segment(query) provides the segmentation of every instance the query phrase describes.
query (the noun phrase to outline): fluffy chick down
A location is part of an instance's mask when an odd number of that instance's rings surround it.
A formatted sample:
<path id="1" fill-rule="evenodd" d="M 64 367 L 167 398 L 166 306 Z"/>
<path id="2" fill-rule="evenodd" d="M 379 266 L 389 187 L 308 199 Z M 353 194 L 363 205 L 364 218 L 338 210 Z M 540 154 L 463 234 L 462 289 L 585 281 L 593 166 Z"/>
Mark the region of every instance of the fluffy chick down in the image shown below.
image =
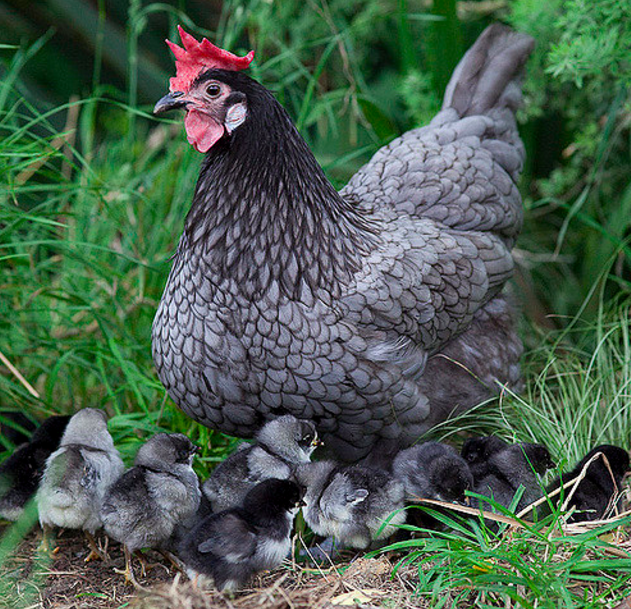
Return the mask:
<path id="1" fill-rule="evenodd" d="M 43 476 L 36 497 L 40 523 L 44 526 L 55 526 L 63 528 L 82 529 L 92 534 L 101 526 L 99 511 L 103 497 L 109 488 L 124 470 L 124 464 L 107 429 L 106 415 L 101 411 L 87 407 L 73 415 L 67 425 L 58 449 L 48 458 Z"/>
<path id="2" fill-rule="evenodd" d="M 100 514 L 107 535 L 124 544 L 131 553 L 144 547 L 166 548 L 177 526 L 193 518 L 199 506 L 201 496 L 198 478 L 192 468 L 192 461 L 197 449 L 187 437 L 178 433 L 174 434 L 160 433 L 153 437 L 139 449 L 134 466 L 124 474 L 109 490 L 103 501 Z"/>
<path id="3" fill-rule="evenodd" d="M 291 479 L 298 465 L 310 462 L 311 455 L 319 443 L 315 425 L 309 421 L 300 420 L 290 415 L 284 415 L 267 423 L 259 430 L 254 444 L 242 444 L 240 448 L 217 466 L 210 477 L 203 485 L 203 492 L 210 502 L 215 512 L 239 506 L 248 492 L 258 483 L 268 478 Z"/>
<path id="4" fill-rule="evenodd" d="M 332 536 L 343 546 L 360 549 L 367 549 L 373 541 L 385 538 L 394 533 L 397 525 L 406 521 L 406 515 L 403 510 L 405 494 L 403 485 L 384 470 L 360 465 L 350 466 L 339 466 L 329 461 L 322 461 L 300 467 L 297 473 L 298 480 L 307 487 L 303 514 L 306 522 L 315 533 L 325 536 Z M 390 518 L 391 514 L 400 509 Z M 383 526 L 388 518 L 388 524 Z"/>
<path id="5" fill-rule="evenodd" d="M 187 566 L 187 572 L 192 579 L 212 578 L 218 590 L 233 591 L 243 586 L 255 573 L 277 567 L 288 554 L 291 548 L 291 533 L 295 516 L 302 503 L 302 489 L 293 481 L 274 479 L 267 479 L 257 485 L 248 492 L 241 506 L 215 513 L 198 523 L 181 543 L 178 554 Z"/>

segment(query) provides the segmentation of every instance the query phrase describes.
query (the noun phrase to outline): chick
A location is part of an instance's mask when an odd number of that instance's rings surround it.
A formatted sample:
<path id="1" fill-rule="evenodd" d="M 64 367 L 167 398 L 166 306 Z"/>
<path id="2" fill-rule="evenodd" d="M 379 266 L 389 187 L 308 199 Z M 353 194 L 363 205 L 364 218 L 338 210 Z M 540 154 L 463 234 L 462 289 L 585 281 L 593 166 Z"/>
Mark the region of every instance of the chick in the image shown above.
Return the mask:
<path id="1" fill-rule="evenodd" d="M 487 461 L 488 472 L 476 485 L 475 492 L 493 499 L 497 503 L 505 507 L 509 507 L 518 489 L 523 486 L 524 491 L 517 504 L 514 511 L 519 512 L 529 505 L 543 494 L 537 475 L 542 475 L 549 469 L 555 467 L 548 450 L 545 446 L 538 444 L 514 444 L 506 447 L 492 454 Z M 487 502 L 475 499 L 472 504 L 486 510 L 492 509 Z"/>
<path id="2" fill-rule="evenodd" d="M 193 579 L 200 575 L 214 578 L 215 586 L 221 591 L 233 591 L 244 585 L 251 576 L 260 571 L 276 568 L 288 554 L 291 548 L 291 532 L 294 518 L 302 502 L 301 498 L 303 491 L 297 484 L 290 480 L 268 479 L 256 485 L 247 493 L 241 506 L 213 514 L 195 526 L 180 546 L 179 556 L 186 565 L 189 576 Z"/>
<path id="3" fill-rule="evenodd" d="M 57 449 L 70 417 L 66 416 L 52 416 L 45 420 L 33 434 L 29 442 L 19 447 L 0 467 L 0 517 L 9 520 L 17 520 L 22 513 L 27 502 L 35 493 L 45 467 L 46 461 L 53 451 Z"/>
<path id="4" fill-rule="evenodd" d="M 611 474 L 602 457 L 597 458 L 588 468 L 585 477 L 580 482 L 568 504 L 568 508 L 575 508 L 574 513 L 569 517 L 570 522 L 588 521 L 601 519 L 614 502 L 616 494 L 620 491 L 623 477 L 629 470 L 629 454 L 621 448 L 610 445 L 602 445 L 593 449 L 577 464 L 573 470 L 563 476 L 563 481 L 569 481 L 580 475 L 584 467 L 591 458 L 598 453 L 603 453 L 607 460 L 611 469 Z M 558 478 L 547 487 L 548 492 L 555 490 L 561 485 L 561 480 Z M 564 496 L 571 492 L 573 485 L 566 489 Z"/>
<path id="5" fill-rule="evenodd" d="M 30 441 L 32 433 L 35 430 L 36 426 L 30 419 L 20 412 L 10 410 L 8 411 L 2 410 L 0 413 L 0 448 L 4 445 L 10 447 L 5 441 L 6 440 L 16 446 Z"/>
<path id="6" fill-rule="evenodd" d="M 335 474 L 340 470 L 341 466 L 330 460 L 324 460 L 298 466 L 296 470 L 295 477 L 296 481 L 305 489 L 304 500 L 303 517 L 310 528 L 316 533 L 324 536 L 328 535 L 326 526 L 323 516 L 323 512 L 318 505 L 325 489 L 332 480 Z"/>
<path id="7" fill-rule="evenodd" d="M 198 449 L 185 435 L 161 433 L 153 437 L 139 449 L 133 467 L 125 473 L 111 486 L 102 503 L 100 515 L 105 531 L 109 537 L 124 544 L 126 567 L 123 573 L 127 580 L 137 585 L 131 565 L 131 554 L 146 546 L 166 550 L 178 524 L 186 525 L 187 521 L 193 518 L 200 504 L 201 495 L 198 478 L 192 468 L 192 460 Z"/>
<path id="8" fill-rule="evenodd" d="M 475 483 L 477 483 L 489 473 L 488 460 L 492 455 L 509 446 L 507 442 L 495 436 L 487 436 L 485 437 L 476 437 L 468 438 L 463 444 L 461 451 L 461 456 L 468 464 Z"/>
<path id="9" fill-rule="evenodd" d="M 181 564 L 175 564 L 173 557 L 174 553 L 176 555 L 181 544 L 188 535 L 194 526 L 214 513 L 209 501 L 201 491 L 199 505 L 194 515 L 179 522 L 175 526 L 172 534 L 167 543 L 162 546 L 166 551 L 160 550 L 181 571 Z"/>
<path id="10" fill-rule="evenodd" d="M 465 491 L 473 488 L 473 477 L 465 460 L 450 446 L 436 442 L 425 442 L 400 451 L 393 463 L 393 474 L 405 486 L 406 500 L 413 501 L 418 497 L 451 502 L 463 502 L 465 498 Z"/>
<path id="11" fill-rule="evenodd" d="M 306 522 L 315 533 L 324 536 L 333 536 L 342 546 L 359 549 L 367 549 L 373 541 L 389 537 L 395 530 L 397 525 L 405 522 L 406 513 L 402 510 L 395 514 L 384 528 L 384 521 L 396 510 L 403 508 L 405 495 L 403 485 L 384 470 L 361 465 L 347 466 L 337 466 L 333 463 L 324 461 L 300 467 L 297 473 L 297 479 L 306 486 L 304 517 Z"/>
<path id="12" fill-rule="evenodd" d="M 284 415 L 267 423 L 259 430 L 254 444 L 245 444 L 221 463 L 213 472 L 211 476 L 203 485 L 202 489 L 212 506 L 213 511 L 217 512 L 240 505 L 248 491 L 259 482 L 268 478 L 291 479 L 297 465 L 309 462 L 312 452 L 320 444 L 314 424 L 309 421 L 300 420 L 290 415 Z"/>
<path id="13" fill-rule="evenodd" d="M 393 475 L 404 484 L 406 502 L 410 505 L 418 504 L 417 498 L 431 499 L 455 503 L 465 503 L 465 491 L 472 489 L 474 484 L 467 462 L 450 446 L 436 442 L 425 442 L 400 451 L 393 463 Z M 443 529 L 443 524 L 423 510 L 411 509 L 408 513 L 408 523 L 422 528 Z M 443 512 L 444 510 L 432 506 L 433 510 Z"/>
<path id="14" fill-rule="evenodd" d="M 47 529 L 54 526 L 84 530 L 92 551 L 86 560 L 100 555 L 96 548 L 93 535 L 101 525 L 99 510 L 103 497 L 108 489 L 123 472 L 124 465 L 108 431 L 106 417 L 102 411 L 90 408 L 86 408 L 73 415 L 68 423 L 58 448 L 47 460 L 41 482 L 36 494 L 36 499 L 40 522 L 44 530 L 45 545 L 47 545 Z"/>

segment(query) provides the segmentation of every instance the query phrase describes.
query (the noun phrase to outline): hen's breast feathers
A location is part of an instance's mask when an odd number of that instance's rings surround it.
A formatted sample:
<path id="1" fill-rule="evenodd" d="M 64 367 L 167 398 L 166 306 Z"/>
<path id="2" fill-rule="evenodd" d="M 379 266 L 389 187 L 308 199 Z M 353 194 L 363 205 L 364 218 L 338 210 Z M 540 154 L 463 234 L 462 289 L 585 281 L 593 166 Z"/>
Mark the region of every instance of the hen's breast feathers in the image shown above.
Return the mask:
<path id="1" fill-rule="evenodd" d="M 233 435 L 251 436 L 265 420 L 286 412 L 314 421 L 338 456 L 352 461 L 366 454 L 378 438 L 395 438 L 401 445 L 410 443 L 457 404 L 468 408 L 475 392 L 460 378 L 462 392 L 443 396 L 440 407 L 430 408 L 432 385 L 419 380 L 428 356 L 462 338 L 465 357 L 480 336 L 465 340 L 472 327 L 478 334 L 487 327 L 474 321 L 513 273 L 510 250 L 522 223 L 521 201 L 516 182 L 525 156 L 513 115 L 520 97 L 518 77 L 531 45 L 530 39 L 500 26 L 489 27 L 463 59 L 448 89 L 445 106 L 429 126 L 408 132 L 377 152 L 338 195 L 331 193 L 323 174 L 299 136 L 291 136 L 296 153 L 272 161 L 292 163 L 303 173 L 285 170 L 284 175 L 297 177 L 293 190 L 281 189 L 278 202 L 248 202 L 254 191 L 232 174 L 237 164 L 226 159 L 239 151 L 237 140 L 209 156 L 198 185 L 199 202 L 191 213 L 153 325 L 153 356 L 161 379 L 176 402 L 197 420 Z M 516 345 L 508 361 L 493 363 L 498 370 L 515 367 Z M 478 92 L 470 99 L 458 83 L 464 78 Z M 503 302 L 510 343 L 518 344 Z M 506 342 L 506 333 L 497 333 L 487 341 Z M 474 374 L 493 382 L 494 373 Z M 493 56 L 506 53 L 498 68 Z M 257 241 L 243 239 L 254 230 Z M 235 196 L 235 188 L 241 188 L 242 199 Z M 213 248 L 208 247 L 211 228 Z"/>
<path id="2" fill-rule="evenodd" d="M 238 435 L 253 434 L 262 419 L 275 412 L 290 412 L 318 422 L 322 434 L 344 454 L 341 443 L 364 450 L 374 442 L 374 434 L 389 437 L 406 436 L 407 443 L 422 433 L 430 405 L 414 380 L 422 372 L 425 357 L 469 324 L 477 310 L 498 290 L 510 273 L 512 260 L 501 239 L 488 233 L 463 233 L 445 228 L 432 220 L 382 213 L 383 228 L 376 245 L 347 285 L 341 286 L 341 298 L 328 304 L 319 298 L 297 301 L 282 294 L 277 284 L 254 301 L 240 293 L 239 286 L 233 279 L 218 280 L 200 259 L 189 254 L 178 260 L 155 322 L 161 338 L 154 341 L 154 360 L 171 395 L 200 421 Z M 190 289 L 192 275 L 199 278 L 194 289 Z M 343 428 L 343 439 L 331 440 Z"/>

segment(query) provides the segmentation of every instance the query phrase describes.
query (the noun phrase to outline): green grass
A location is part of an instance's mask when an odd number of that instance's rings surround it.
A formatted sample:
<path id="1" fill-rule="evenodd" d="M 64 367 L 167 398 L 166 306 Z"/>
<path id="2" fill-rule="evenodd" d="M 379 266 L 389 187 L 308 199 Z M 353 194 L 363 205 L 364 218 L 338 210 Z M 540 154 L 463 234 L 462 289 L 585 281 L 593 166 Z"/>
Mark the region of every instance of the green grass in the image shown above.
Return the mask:
<path id="1" fill-rule="evenodd" d="M 631 435 L 631 348 L 630 331 L 631 299 L 625 298 L 619 302 L 600 307 L 595 319 L 586 322 L 576 317 L 564 330 L 544 331 L 531 328 L 531 338 L 538 341 L 538 346 L 527 351 L 524 358 L 525 389 L 518 395 L 505 390 L 498 400 L 493 400 L 437 427 L 431 435 L 458 443 L 463 434 L 494 433 L 513 441 L 539 442 L 546 445 L 560 465 L 573 464 L 595 446 L 607 443 L 628 448 Z"/>
<path id="2" fill-rule="evenodd" d="M 459 21 L 456 2 L 444 0 L 429 14 L 418 3 L 333 0 L 327 4 L 226 0 L 209 36 L 234 51 L 258 50 L 251 74 L 272 89 L 289 111 L 335 184 L 340 185 L 379 147 L 401 132 L 430 119 L 440 105 L 439 90 L 456 59 L 440 49 L 465 49 L 489 20 L 504 15 L 539 42 L 525 85 L 527 96 L 522 128 L 529 158 L 522 187 L 527 218 L 519 246 L 517 291 L 524 306 L 525 390 L 520 396 L 507 394 L 437 431 L 444 436 L 491 431 L 512 439 L 545 442 L 561 465 L 570 465 L 590 447 L 606 441 L 628 446 L 631 435 L 631 350 L 629 337 L 631 168 L 628 93 L 616 75 L 585 76 L 582 90 L 567 83 L 576 66 L 563 75 L 550 73 L 550 51 L 560 38 L 562 1 L 514 0 L 508 14 L 472 14 Z M 0 46 L 4 66 L 0 99 L 0 350 L 37 394 L 1 365 L 0 406 L 24 411 L 39 418 L 88 406 L 106 409 L 115 441 L 129 464 L 141 442 L 158 430 L 183 431 L 203 448 L 197 468 L 202 477 L 235 446 L 235 441 L 198 425 L 175 408 L 156 377 L 150 354 L 150 328 L 198 174 L 200 158 L 186 143 L 180 121 L 155 121 L 147 103 L 160 81 L 167 88 L 167 72 L 158 67 L 168 55 L 152 26 L 168 23 L 172 34 L 177 20 L 194 27 L 175 6 L 134 2 L 122 5 L 129 37 L 96 35 L 93 76 L 77 99 L 60 105 L 51 103 L 28 68 L 40 65 L 57 42 L 53 31 L 27 44 Z M 628 592 L 629 565 L 606 562 L 598 535 L 545 537 L 541 531 L 522 530 L 508 538 L 496 538 L 482 526 L 434 536 L 411 547 L 405 560 L 420 564 L 418 594 L 437 600 L 443 586 L 454 592 L 444 603 L 476 601 L 480 606 L 597 607 Z M 115 18 L 100 5 L 95 17 L 99 32 L 110 32 Z M 113 63 L 130 77 L 117 89 L 105 78 Z M 0 556 L 21 536 L 0 540 Z M 569 587 L 578 581 L 588 591 L 583 599 Z M 77 27 L 87 27 L 89 13 L 77 17 Z M 553 68 L 562 70 L 560 46 Z"/>
<path id="3" fill-rule="evenodd" d="M 587 609 L 613 606 L 631 593 L 631 558 L 620 557 L 618 548 L 607 540 L 617 526 L 629 526 L 631 519 L 629 515 L 617 523 L 569 535 L 560 528 L 557 514 L 543 523 L 510 530 L 510 535 L 506 534 L 507 526 L 503 524 L 498 534 L 489 530 L 482 521 L 471 520 L 467 522 L 457 517 L 442 516 L 428 509 L 450 527 L 449 531 L 442 532 L 430 531 L 426 537 L 393 544 L 386 549 L 403 551 L 404 555 L 395 568 L 411 565 L 417 568 L 419 583 L 415 594 L 427 600 L 432 608 L 453 607 L 509 607 L 562 609 L 579 607 Z M 405 527 L 412 530 L 421 531 L 410 526 Z"/>

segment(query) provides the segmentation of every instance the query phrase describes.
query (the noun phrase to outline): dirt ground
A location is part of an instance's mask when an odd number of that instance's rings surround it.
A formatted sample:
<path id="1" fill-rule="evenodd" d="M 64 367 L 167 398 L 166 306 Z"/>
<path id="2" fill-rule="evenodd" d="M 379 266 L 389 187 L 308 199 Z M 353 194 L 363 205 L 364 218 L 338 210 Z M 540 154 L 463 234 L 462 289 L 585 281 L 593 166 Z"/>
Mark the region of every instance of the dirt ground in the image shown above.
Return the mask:
<path id="1" fill-rule="evenodd" d="M 85 559 L 89 553 L 87 542 L 82 533 L 75 531 L 63 531 L 57 538 L 54 556 L 48 557 L 40 551 L 41 531 L 37 530 L 29 535 L 15 552 L 10 555 L 2 566 L 0 590 L 0 607 L 27 609 L 107 609 L 120 607 L 138 595 L 131 584 L 125 584 L 124 577 L 115 572 L 113 568 L 124 569 L 124 559 L 121 546 L 111 543 L 106 561 L 94 560 L 86 563 Z M 151 585 L 172 580 L 173 576 L 165 565 L 160 564 L 148 572 L 146 577 L 138 579 L 145 585 Z M 97 536 L 97 540 L 102 548 L 105 541 L 105 536 Z M 149 553 L 150 561 L 155 557 Z"/>
<path id="2" fill-rule="evenodd" d="M 89 550 L 85 537 L 78 531 L 65 531 L 57 536 L 54 555 L 41 552 L 42 532 L 36 527 L 16 548 L 6 542 L 6 526 L 0 525 L 0 609 L 189 609 L 328 609 L 348 607 L 363 609 L 429 609 L 432 601 L 414 594 L 419 580 L 418 566 L 401 566 L 393 575 L 393 568 L 402 555 L 383 555 L 372 559 L 359 555 L 347 561 L 320 567 L 309 567 L 288 561 L 274 571 L 256 576 L 249 586 L 232 597 L 220 593 L 214 588 L 202 590 L 171 566 L 160 554 L 150 551 L 145 554 L 148 562 L 156 564 L 143 575 L 138 561 L 134 559 L 134 570 L 143 590 L 137 590 L 115 571 L 124 569 L 124 557 L 121 545 L 112 541 L 106 547 L 106 537 L 102 534 L 96 538 L 102 550 L 107 550 L 107 559 L 85 563 Z M 631 532 L 620 528 L 606 535 L 609 545 L 609 559 L 628 558 L 631 548 Z M 579 535 L 598 523 L 578 523 L 566 525 L 566 534 Z M 619 605 L 614 609 L 631 609 L 631 598 Z M 459 607 L 475 606 L 459 596 Z M 597 586 L 592 592 L 606 593 Z"/>
<path id="3" fill-rule="evenodd" d="M 67 530 L 57 537 L 55 555 L 51 559 L 40 552 L 41 532 L 37 531 L 30 534 L 6 560 L 0 573 L 0 609 L 116 609 L 120 607 L 139 609 L 303 609 L 326 609 L 346 606 L 367 608 L 379 606 L 384 599 L 392 609 L 407 607 L 411 609 L 428 607 L 419 599 L 415 601 L 412 594 L 416 585 L 416 569 L 401 569 L 391 578 L 393 563 L 385 556 L 373 559 L 361 557 L 349 562 L 318 568 L 309 568 L 287 561 L 284 565 L 270 573 L 260 575 L 245 589 L 232 598 L 213 589 L 201 590 L 172 568 L 159 554 L 149 551 L 145 556 L 156 565 L 142 577 L 139 562 L 134 563 L 137 579 L 146 590 L 137 590 L 113 569 L 124 569 L 124 559 L 121 545 L 110 541 L 107 560 L 84 562 L 89 550 L 83 534 Z M 102 548 L 106 537 L 99 536 L 99 543 Z"/>

